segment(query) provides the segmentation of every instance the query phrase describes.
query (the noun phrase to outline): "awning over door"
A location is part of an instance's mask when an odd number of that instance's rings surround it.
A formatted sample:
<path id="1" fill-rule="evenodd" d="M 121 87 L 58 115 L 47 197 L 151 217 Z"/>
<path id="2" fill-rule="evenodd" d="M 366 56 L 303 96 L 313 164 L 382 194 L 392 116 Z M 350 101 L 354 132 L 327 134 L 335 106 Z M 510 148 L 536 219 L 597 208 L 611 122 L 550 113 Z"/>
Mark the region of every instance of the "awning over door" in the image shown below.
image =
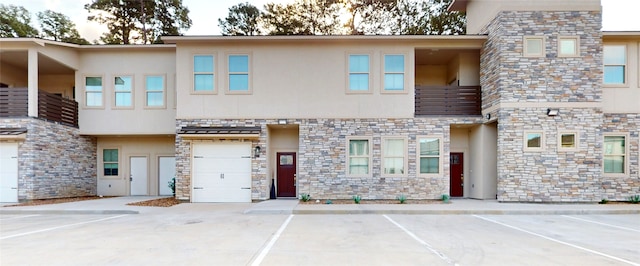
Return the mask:
<path id="1" fill-rule="evenodd" d="M 202 139 L 211 138 L 237 138 L 246 139 L 259 138 L 261 131 L 261 127 L 183 127 L 178 130 L 177 134 L 184 138 Z"/>

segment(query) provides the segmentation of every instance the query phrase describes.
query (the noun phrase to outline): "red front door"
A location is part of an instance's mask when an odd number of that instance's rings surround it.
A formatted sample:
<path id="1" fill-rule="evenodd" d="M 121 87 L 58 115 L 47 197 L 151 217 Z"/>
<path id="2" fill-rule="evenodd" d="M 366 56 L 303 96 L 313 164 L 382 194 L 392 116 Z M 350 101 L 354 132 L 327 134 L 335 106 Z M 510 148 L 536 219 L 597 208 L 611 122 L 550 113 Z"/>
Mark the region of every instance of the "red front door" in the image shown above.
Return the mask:
<path id="1" fill-rule="evenodd" d="M 463 197 L 463 184 L 464 180 L 463 169 L 463 153 L 450 153 L 450 197 Z"/>
<path id="2" fill-rule="evenodd" d="M 278 152 L 277 155 L 277 197 L 296 197 L 296 153 L 290 153 Z"/>

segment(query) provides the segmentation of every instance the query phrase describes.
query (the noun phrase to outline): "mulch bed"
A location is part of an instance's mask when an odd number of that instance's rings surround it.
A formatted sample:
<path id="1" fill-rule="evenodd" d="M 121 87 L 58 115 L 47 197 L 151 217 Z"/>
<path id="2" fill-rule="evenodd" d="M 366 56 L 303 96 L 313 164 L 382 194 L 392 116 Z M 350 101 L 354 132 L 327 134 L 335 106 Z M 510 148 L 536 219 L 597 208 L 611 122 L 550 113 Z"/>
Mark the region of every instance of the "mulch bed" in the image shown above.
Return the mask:
<path id="1" fill-rule="evenodd" d="M 168 198 L 163 198 L 144 201 L 138 202 L 129 203 L 126 205 L 135 206 L 156 207 L 170 207 L 175 205 L 180 204 L 180 201 L 173 197 L 166 197 Z"/>
<path id="2" fill-rule="evenodd" d="M 357 204 L 351 199 L 332 199 L 330 200 L 324 199 L 316 200 L 312 199 L 306 202 L 300 200 L 299 203 L 302 204 Z M 399 200 L 366 200 L 362 199 L 359 204 L 401 204 Z M 442 204 L 445 203 L 441 200 L 415 200 L 407 199 L 404 204 Z M 328 203 L 329 200 L 331 203 Z"/>

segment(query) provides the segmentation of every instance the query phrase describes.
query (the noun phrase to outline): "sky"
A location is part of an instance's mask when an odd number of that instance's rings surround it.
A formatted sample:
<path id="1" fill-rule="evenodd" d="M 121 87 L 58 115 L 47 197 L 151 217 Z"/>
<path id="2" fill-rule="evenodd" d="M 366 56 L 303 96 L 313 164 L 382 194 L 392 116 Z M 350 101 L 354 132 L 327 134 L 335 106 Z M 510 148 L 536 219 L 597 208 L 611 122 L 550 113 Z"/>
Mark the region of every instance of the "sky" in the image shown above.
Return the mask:
<path id="1" fill-rule="evenodd" d="M 107 28 L 94 22 L 87 22 L 88 12 L 83 8 L 85 4 L 90 3 L 92 0 L 0 0 L 0 4 L 8 5 L 11 4 L 25 7 L 31 13 L 32 25 L 36 26 L 38 24 L 36 14 L 38 12 L 49 10 L 65 14 L 75 22 L 80 35 L 91 42 L 99 37 Z M 280 3 L 293 2 L 293 0 L 183 0 L 183 4 L 190 10 L 189 16 L 192 20 L 192 26 L 184 35 L 220 35 L 220 29 L 218 25 L 218 18 L 223 18 L 227 16 L 230 7 L 242 2 L 248 2 L 260 8 L 266 3 Z M 640 8 L 640 0 L 601 0 L 603 8 L 603 30 L 608 31 L 640 31 L 640 17 L 637 13 Z"/>

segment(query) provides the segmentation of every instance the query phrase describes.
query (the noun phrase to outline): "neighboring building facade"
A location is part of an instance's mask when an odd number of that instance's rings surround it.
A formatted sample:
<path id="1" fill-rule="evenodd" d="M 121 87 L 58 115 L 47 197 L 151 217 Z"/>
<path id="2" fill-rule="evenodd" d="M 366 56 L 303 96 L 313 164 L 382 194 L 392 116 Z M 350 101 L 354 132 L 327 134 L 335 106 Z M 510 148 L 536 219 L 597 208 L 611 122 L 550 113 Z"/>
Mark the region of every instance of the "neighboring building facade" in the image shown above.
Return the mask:
<path id="1" fill-rule="evenodd" d="M 163 37 L 164 45 L 116 46 L 81 46 L 34 39 L 0 39 L 0 82 L 4 87 L 0 96 L 0 146 L 2 154 L 3 201 L 84 195 L 171 195 L 167 184 L 175 176 L 177 199 L 195 202 L 244 202 L 308 194 L 317 199 L 341 199 L 359 195 L 366 199 L 393 199 L 402 194 L 415 199 L 437 199 L 442 195 L 513 202 L 594 202 L 602 199 L 623 200 L 640 193 L 639 159 L 640 103 L 640 32 L 601 32 L 601 8 L 598 0 L 566 1 L 522 1 L 456 0 L 450 8 L 467 11 L 468 36 L 193 36 Z M 76 120 L 67 121 L 49 113 L 44 92 L 77 102 Z"/>

